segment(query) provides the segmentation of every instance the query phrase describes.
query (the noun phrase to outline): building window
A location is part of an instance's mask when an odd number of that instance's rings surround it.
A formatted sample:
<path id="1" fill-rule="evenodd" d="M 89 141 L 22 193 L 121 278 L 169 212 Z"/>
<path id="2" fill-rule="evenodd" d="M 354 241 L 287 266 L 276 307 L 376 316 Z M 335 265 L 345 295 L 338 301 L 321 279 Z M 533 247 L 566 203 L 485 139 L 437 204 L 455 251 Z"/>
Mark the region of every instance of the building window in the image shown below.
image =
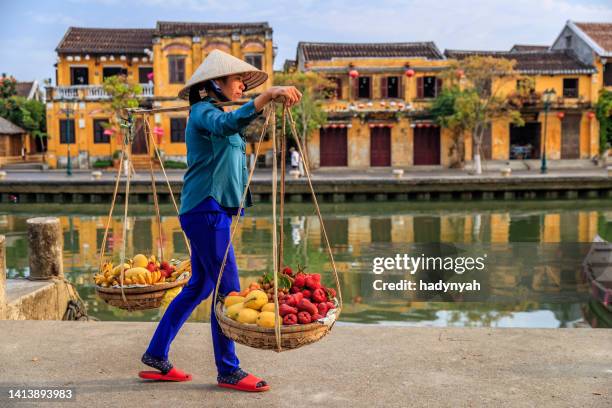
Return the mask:
<path id="1" fill-rule="evenodd" d="M 88 85 L 89 81 L 88 80 L 88 68 L 86 67 L 72 67 L 70 68 L 71 78 L 71 85 Z"/>
<path id="2" fill-rule="evenodd" d="M 121 75 L 127 76 L 127 69 L 120 67 L 104 67 L 103 70 L 103 80 L 112 76 L 116 76 Z"/>
<path id="3" fill-rule="evenodd" d="M 577 98 L 578 96 L 578 79 L 576 78 L 564 78 L 563 81 L 563 96 L 567 98 Z"/>
<path id="4" fill-rule="evenodd" d="M 171 142 L 174 143 L 185 143 L 185 138 L 186 118 L 171 118 L 171 130 L 170 128 Z"/>
<path id="5" fill-rule="evenodd" d="M 422 77 L 417 77 L 417 98 L 435 98 L 441 90 L 442 86 L 442 79 L 434 76 L 426 76 Z"/>
<path id="6" fill-rule="evenodd" d="M 245 57 L 245 61 L 250 64 L 261 70 L 263 66 L 263 58 L 261 54 L 253 54 L 251 55 L 246 55 Z"/>
<path id="7" fill-rule="evenodd" d="M 62 144 L 75 143 L 75 124 L 74 119 L 60 119 L 59 123 L 60 127 L 60 143 Z"/>
<path id="8" fill-rule="evenodd" d="M 570 35 L 566 35 L 565 38 L 565 48 L 571 48 L 572 44 L 572 36 Z"/>
<path id="9" fill-rule="evenodd" d="M 94 143 L 110 143 L 110 135 L 105 134 L 104 131 L 106 130 L 104 126 L 109 123 L 107 119 L 94 119 L 93 121 L 94 139 Z"/>
<path id="10" fill-rule="evenodd" d="M 604 66 L 604 86 L 612 86 L 612 63 L 607 62 Z"/>
<path id="11" fill-rule="evenodd" d="M 371 98 L 371 78 L 367 76 L 359 76 L 357 82 L 358 89 L 357 96 L 359 98 L 367 99 Z"/>
<path id="12" fill-rule="evenodd" d="M 185 56 L 179 55 L 172 55 L 168 57 L 169 71 L 169 82 L 173 84 L 177 83 L 181 84 L 185 82 Z"/>
<path id="13" fill-rule="evenodd" d="M 153 68 L 151 67 L 139 67 L 139 83 L 142 84 L 148 84 L 149 82 L 149 75 L 153 73 Z"/>
<path id="14" fill-rule="evenodd" d="M 381 98 L 400 98 L 400 78 L 397 76 L 392 76 L 388 77 L 381 77 Z"/>

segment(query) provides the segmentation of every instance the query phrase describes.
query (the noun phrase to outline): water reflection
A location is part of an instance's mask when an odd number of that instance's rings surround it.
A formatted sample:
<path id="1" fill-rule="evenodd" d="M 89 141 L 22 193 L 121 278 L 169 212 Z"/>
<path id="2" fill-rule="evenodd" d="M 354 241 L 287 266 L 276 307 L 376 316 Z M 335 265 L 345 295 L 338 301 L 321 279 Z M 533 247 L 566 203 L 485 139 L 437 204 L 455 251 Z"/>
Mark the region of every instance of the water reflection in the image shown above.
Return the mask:
<path id="1" fill-rule="evenodd" d="M 520 255 L 513 253 L 499 254 L 508 258 L 508 265 L 483 278 L 491 288 L 491 296 L 498 301 L 451 303 L 452 297 L 434 296 L 426 301 L 394 293 L 373 291 L 370 257 L 396 253 L 404 244 L 437 243 L 436 251 L 448 244 L 486 244 L 590 242 L 596 233 L 605 234 L 612 231 L 612 213 L 600 205 L 590 209 L 577 201 L 574 206 L 557 209 L 532 207 L 503 209 L 498 205 L 485 209 L 460 208 L 453 206 L 441 209 L 432 204 L 425 209 L 412 210 L 396 204 L 376 204 L 376 210 L 349 204 L 332 211 L 324 211 L 326 228 L 340 273 L 345 303 L 342 318 L 343 323 L 378 323 L 423 326 L 488 326 L 555 327 L 573 326 L 588 323 L 601 327 L 611 320 L 599 309 L 589 306 L 588 291 L 574 268 L 524 268 L 516 260 L 541 256 L 537 244 L 525 247 Z M 97 215 L 59 215 L 64 234 L 64 259 L 68 278 L 76 284 L 92 315 L 104 320 L 158 320 L 159 311 L 150 311 L 129 313 L 109 307 L 97 298 L 91 284 L 91 278 L 98 261 L 97 256 L 103 237 L 106 219 L 102 207 Z M 126 237 L 120 217 L 112 220 L 106 251 L 118 258 L 119 250 L 125 238 L 128 253 L 159 253 L 160 243 L 168 257 L 187 258 L 187 250 L 177 217 L 170 215 L 161 217 L 161 231 L 154 217 L 137 215 L 129 217 Z M 324 248 L 321 226 L 316 216 L 311 211 L 288 215 L 284 220 L 285 242 L 284 263 L 291 265 L 306 265 L 309 272 L 323 272 L 328 284 L 332 282 L 329 263 Z M 234 245 L 243 284 L 271 268 L 271 219 L 264 205 L 257 214 L 246 216 L 238 228 Z M 10 277 L 28 275 L 26 229 L 25 220 L 32 216 L 47 215 L 43 206 L 29 214 L 0 213 L 0 233 L 7 235 L 7 262 Z M 195 321 L 207 321 L 211 306 L 208 300 L 198 307 L 190 318 Z"/>

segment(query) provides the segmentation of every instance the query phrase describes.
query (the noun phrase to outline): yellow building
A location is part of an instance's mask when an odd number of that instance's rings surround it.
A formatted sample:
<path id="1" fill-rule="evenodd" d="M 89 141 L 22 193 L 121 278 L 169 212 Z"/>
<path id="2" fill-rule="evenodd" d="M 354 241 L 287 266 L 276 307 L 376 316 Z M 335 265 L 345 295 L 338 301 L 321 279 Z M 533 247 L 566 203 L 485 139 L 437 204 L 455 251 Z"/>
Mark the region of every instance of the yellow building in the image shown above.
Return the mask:
<path id="1" fill-rule="evenodd" d="M 47 88 L 47 123 L 49 136 L 47 158 L 51 167 L 64 167 L 70 154 L 74 168 L 87 168 L 99 160 L 109 160 L 118 147 L 117 137 L 105 133 L 102 125 L 110 116 L 107 105 L 108 96 L 101 87 L 105 78 L 113 75 L 124 74 L 131 82 L 141 84 L 143 91 L 140 97 L 142 107 L 183 106 L 186 102 L 177 98 L 178 92 L 210 51 L 218 48 L 267 71 L 270 77 L 264 88 L 271 85 L 273 61 L 272 29 L 265 23 L 212 23 L 158 22 L 155 29 L 115 29 L 70 27 L 57 47 L 56 86 Z M 157 130 L 157 138 L 165 160 L 186 161 L 186 148 L 184 140 L 187 111 L 153 115 L 151 126 Z M 137 124 L 138 131 L 133 146 L 134 164 L 148 162 L 143 126 Z"/>
<path id="2" fill-rule="evenodd" d="M 438 75 L 449 64 L 433 42 L 359 44 L 355 43 L 318 43 L 302 42 L 298 44 L 296 64 L 297 70 L 309 70 L 321 73 L 334 80 L 338 85 L 335 97 L 325 102 L 329 123 L 313 133 L 308 143 L 310 159 L 315 167 L 346 167 L 357 168 L 382 167 L 407 167 L 415 165 L 448 165 L 448 157 L 445 153 L 450 146 L 451 140 L 449 133 L 435 125 L 427 115 L 426 108 L 441 89 L 442 82 Z"/>
<path id="3" fill-rule="evenodd" d="M 515 160 L 539 160 L 546 148 L 546 159 L 589 159 L 599 154 L 599 127 L 592 110 L 592 105 L 596 100 L 600 88 L 593 80 L 597 73 L 595 67 L 579 60 L 571 50 L 551 50 L 546 47 L 515 46 L 509 51 L 480 51 L 446 50 L 445 54 L 448 59 L 460 60 L 473 55 L 497 57 L 516 61 L 515 68 L 520 75 L 531 77 L 535 83 L 532 94 L 520 109 L 525 126 L 514 126 L 506 121 L 496 120 L 487 129 L 483 137 L 481 157 L 486 160 L 500 161 Z M 502 97 L 516 92 L 521 79 L 514 81 L 504 81 L 492 84 L 491 88 Z M 547 115 L 545 111 L 543 94 L 546 90 L 554 92 Z M 472 145 L 470 135 L 466 139 L 466 159 L 472 159 Z"/>
<path id="4" fill-rule="evenodd" d="M 325 108 L 328 113 L 328 123 L 312 134 L 309 143 L 309 155 L 315 167 L 348 167 L 353 168 L 431 166 L 446 167 L 451 164 L 451 133 L 433 124 L 428 108 L 444 84 L 438 75 L 453 61 L 472 55 L 485 55 L 516 60 L 518 73 L 532 77 L 535 81 L 534 95 L 540 95 L 545 89 L 555 89 L 556 95 L 548 113 L 546 143 L 547 159 L 589 159 L 599 152 L 599 130 L 591 108 L 600 88 L 595 65 L 582 61 L 570 50 L 550 50 L 546 47 L 516 46 L 510 51 L 465 51 L 447 50 L 443 56 L 432 42 L 418 43 L 386 43 L 364 44 L 338 43 L 299 43 L 295 69 L 320 72 L 338 83 L 336 97 L 325 102 Z M 544 110 L 542 100 L 537 98 L 524 105 L 521 113 L 526 122 L 525 127 L 517 127 L 500 121 L 493 123 L 485 134 L 482 147 L 484 159 L 497 161 L 539 159 L 543 148 L 541 140 L 543 134 Z M 472 139 L 468 136 L 465 140 L 466 161 L 472 160 Z M 514 83 L 509 83 L 500 91 L 507 94 L 516 91 Z"/>

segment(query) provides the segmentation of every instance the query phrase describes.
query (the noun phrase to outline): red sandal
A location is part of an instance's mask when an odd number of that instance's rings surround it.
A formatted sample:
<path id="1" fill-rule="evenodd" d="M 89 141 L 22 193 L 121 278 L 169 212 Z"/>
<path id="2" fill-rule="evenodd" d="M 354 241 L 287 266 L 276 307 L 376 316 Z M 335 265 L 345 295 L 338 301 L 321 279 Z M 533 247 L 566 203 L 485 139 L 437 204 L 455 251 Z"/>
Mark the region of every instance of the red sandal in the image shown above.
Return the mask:
<path id="1" fill-rule="evenodd" d="M 263 382 L 265 383 L 265 381 L 249 373 L 247 376 L 243 378 L 235 384 L 228 383 L 222 382 L 218 382 L 218 387 L 228 388 L 248 392 L 260 392 L 267 391 L 271 388 L 268 384 L 258 387 L 257 386 L 258 383 Z"/>
<path id="2" fill-rule="evenodd" d="M 168 381 L 180 382 L 192 380 L 192 375 L 185 373 L 181 370 L 173 367 L 168 373 L 164 374 L 159 371 L 141 371 L 138 373 L 139 377 L 145 379 L 149 380 Z"/>

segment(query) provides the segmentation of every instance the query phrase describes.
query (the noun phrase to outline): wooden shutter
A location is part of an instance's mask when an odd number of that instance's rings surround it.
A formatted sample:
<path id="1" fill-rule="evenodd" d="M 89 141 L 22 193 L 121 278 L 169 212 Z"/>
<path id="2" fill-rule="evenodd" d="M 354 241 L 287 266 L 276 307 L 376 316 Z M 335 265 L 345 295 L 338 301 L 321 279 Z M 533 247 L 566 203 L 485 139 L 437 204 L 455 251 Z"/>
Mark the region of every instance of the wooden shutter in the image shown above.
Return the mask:
<path id="1" fill-rule="evenodd" d="M 374 95 L 373 94 L 373 77 L 369 77 L 368 81 L 369 87 L 369 98 L 367 99 L 373 99 Z"/>
<path id="2" fill-rule="evenodd" d="M 384 77 L 381 77 L 380 85 L 381 91 L 381 96 L 380 94 L 381 99 L 389 98 L 388 97 L 388 88 L 387 90 L 388 84 L 388 80 L 386 76 L 382 76 Z"/>
<path id="3" fill-rule="evenodd" d="M 398 77 L 398 98 L 403 99 L 404 99 L 404 88 L 403 79 L 401 75 L 399 76 Z"/>
<path id="4" fill-rule="evenodd" d="M 359 77 L 353 78 L 351 78 L 349 77 L 352 82 L 352 84 L 353 92 L 352 90 L 353 95 L 353 99 L 355 99 L 355 100 L 359 98 Z"/>
<path id="5" fill-rule="evenodd" d="M 417 86 L 417 98 L 424 98 L 424 77 L 418 77 L 416 78 Z"/>
<path id="6" fill-rule="evenodd" d="M 442 89 L 442 79 L 437 77 L 436 76 L 436 81 L 435 96 L 438 96 Z"/>

